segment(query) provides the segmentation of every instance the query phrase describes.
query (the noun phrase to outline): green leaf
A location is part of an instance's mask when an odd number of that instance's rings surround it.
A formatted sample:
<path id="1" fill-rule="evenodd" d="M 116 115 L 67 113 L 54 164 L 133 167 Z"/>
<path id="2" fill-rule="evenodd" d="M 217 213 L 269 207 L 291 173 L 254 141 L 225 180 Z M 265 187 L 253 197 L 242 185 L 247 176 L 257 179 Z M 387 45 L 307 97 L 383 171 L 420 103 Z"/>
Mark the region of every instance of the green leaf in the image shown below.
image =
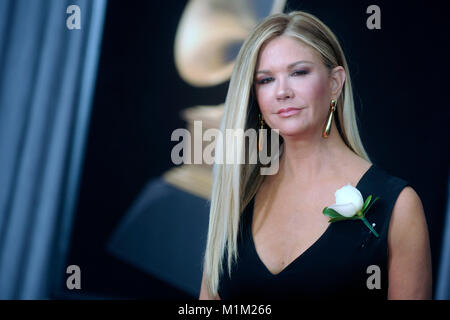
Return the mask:
<path id="1" fill-rule="evenodd" d="M 323 214 L 332 218 L 335 218 L 344 217 L 341 215 L 336 211 L 330 208 L 326 207 L 323 210 Z"/>
<path id="2" fill-rule="evenodd" d="M 363 217 L 362 220 L 364 223 L 371 231 L 376 237 L 379 237 L 378 233 L 376 232 L 367 220 L 367 219 Z"/>
<path id="3" fill-rule="evenodd" d="M 364 213 L 364 216 L 370 208 L 379 198 L 380 197 L 376 197 L 369 205 L 365 210 Z"/>
<path id="4" fill-rule="evenodd" d="M 364 212 L 364 211 L 370 202 L 371 198 L 372 200 L 372 195 L 369 195 L 366 199 L 362 208 L 362 212 Z"/>
<path id="5" fill-rule="evenodd" d="M 347 217 L 341 216 L 342 217 L 338 217 L 330 219 L 328 222 L 335 222 L 347 220 L 357 220 L 362 219 L 355 216 L 351 217 Z"/>

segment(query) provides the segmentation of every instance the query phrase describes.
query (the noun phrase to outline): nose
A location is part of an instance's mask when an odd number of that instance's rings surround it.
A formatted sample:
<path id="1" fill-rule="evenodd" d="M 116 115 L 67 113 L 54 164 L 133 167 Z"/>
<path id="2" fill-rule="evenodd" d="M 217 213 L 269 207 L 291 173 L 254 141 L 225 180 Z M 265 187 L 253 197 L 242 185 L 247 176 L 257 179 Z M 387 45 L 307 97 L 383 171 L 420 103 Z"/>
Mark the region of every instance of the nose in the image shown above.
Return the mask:
<path id="1" fill-rule="evenodd" d="M 277 100 L 283 101 L 294 97 L 294 93 L 287 80 L 285 79 L 281 79 L 278 81 L 278 85 L 276 89 L 276 96 Z"/>

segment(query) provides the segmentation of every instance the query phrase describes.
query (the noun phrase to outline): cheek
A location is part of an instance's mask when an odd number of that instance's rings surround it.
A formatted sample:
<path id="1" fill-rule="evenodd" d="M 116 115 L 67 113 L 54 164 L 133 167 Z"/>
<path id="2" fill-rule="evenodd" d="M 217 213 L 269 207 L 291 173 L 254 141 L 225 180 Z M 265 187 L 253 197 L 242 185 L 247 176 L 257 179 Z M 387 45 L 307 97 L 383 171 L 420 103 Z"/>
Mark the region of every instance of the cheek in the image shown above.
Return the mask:
<path id="1" fill-rule="evenodd" d="M 316 104 L 326 100 L 328 95 L 328 91 L 327 82 L 319 77 L 309 79 L 312 81 L 305 82 L 299 91 L 301 96 L 305 97 L 309 103 L 313 104 L 313 106 L 317 106 Z"/>

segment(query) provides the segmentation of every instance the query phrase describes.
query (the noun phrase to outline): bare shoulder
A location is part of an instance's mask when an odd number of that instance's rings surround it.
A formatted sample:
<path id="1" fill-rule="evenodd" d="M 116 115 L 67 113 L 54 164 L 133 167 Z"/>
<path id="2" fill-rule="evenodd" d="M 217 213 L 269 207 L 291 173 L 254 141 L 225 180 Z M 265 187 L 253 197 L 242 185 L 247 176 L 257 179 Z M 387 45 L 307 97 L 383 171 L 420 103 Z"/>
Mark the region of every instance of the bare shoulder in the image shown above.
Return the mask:
<path id="1" fill-rule="evenodd" d="M 427 223 L 421 199 L 415 190 L 411 187 L 407 186 L 400 192 L 393 209 L 388 234 L 388 253 L 389 283 L 389 299 L 431 299 L 432 290 L 431 287 L 432 280 L 431 269 L 431 256 Z"/>
<path id="2" fill-rule="evenodd" d="M 426 222 L 425 215 L 421 199 L 415 190 L 411 187 L 407 185 L 400 193 L 393 208 L 389 232 L 390 239 L 400 241 L 412 231 L 417 229 L 426 227 Z"/>

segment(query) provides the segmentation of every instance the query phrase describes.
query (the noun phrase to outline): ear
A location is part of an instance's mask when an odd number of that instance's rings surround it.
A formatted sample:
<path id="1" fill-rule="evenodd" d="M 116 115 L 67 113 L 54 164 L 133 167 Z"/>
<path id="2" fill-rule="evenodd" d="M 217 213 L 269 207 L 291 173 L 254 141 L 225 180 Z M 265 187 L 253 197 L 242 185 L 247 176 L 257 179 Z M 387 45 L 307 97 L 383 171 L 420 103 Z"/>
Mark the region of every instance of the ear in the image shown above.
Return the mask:
<path id="1" fill-rule="evenodd" d="M 330 83 L 331 95 L 332 99 L 338 99 L 341 93 L 344 84 L 346 79 L 345 69 L 341 66 L 338 66 L 331 70 L 330 75 Z"/>

